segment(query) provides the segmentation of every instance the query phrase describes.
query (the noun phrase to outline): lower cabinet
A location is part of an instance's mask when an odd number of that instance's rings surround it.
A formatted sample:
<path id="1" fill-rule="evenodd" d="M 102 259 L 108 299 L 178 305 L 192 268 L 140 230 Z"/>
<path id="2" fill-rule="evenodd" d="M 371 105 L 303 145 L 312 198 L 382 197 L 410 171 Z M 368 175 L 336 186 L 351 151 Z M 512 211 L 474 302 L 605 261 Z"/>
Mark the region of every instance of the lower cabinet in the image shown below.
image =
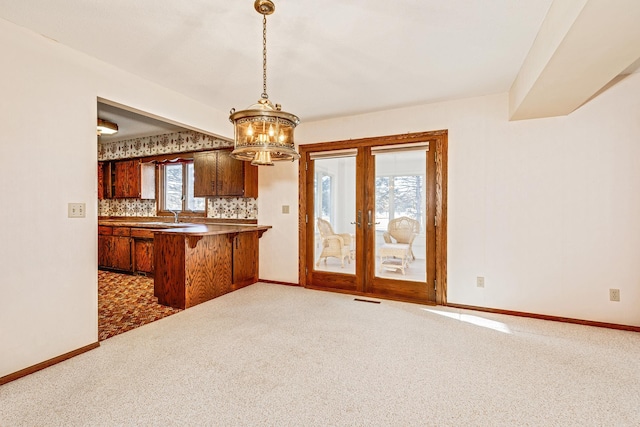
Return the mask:
<path id="1" fill-rule="evenodd" d="M 154 235 L 153 231 L 146 229 L 133 228 L 131 231 L 131 235 L 133 239 L 133 271 L 136 273 L 144 274 L 148 276 L 152 276 L 154 272 Z"/>
<path id="2" fill-rule="evenodd" d="M 231 240 L 226 234 L 216 235 L 195 236 L 160 232 L 156 234 L 154 241 L 155 245 L 155 259 L 154 292 L 160 304 L 182 309 L 194 306 L 232 291 L 231 285 L 232 273 L 232 255 Z"/>
<path id="3" fill-rule="evenodd" d="M 177 308 L 185 309 L 249 285 L 258 281 L 258 240 L 263 230 L 211 235 L 196 235 L 158 232 L 155 236 L 155 260 L 154 291 L 159 303 Z"/>
<path id="4" fill-rule="evenodd" d="M 132 267 L 131 252 L 131 246 L 132 240 L 130 237 L 112 236 L 110 251 L 111 256 L 110 259 L 111 264 L 110 267 L 116 269 L 126 271 L 131 271 Z"/>
<path id="5" fill-rule="evenodd" d="M 141 273 L 147 275 L 153 275 L 154 269 L 153 232 L 147 229 L 143 229 L 124 227 L 119 227 L 99 226 L 98 245 L 98 263 L 99 267 L 132 273 Z"/>
<path id="6" fill-rule="evenodd" d="M 127 227 L 108 227 L 100 226 L 98 238 L 98 263 L 100 267 L 131 272 L 132 270 L 132 240 L 130 236 L 130 229 Z"/>
<path id="7" fill-rule="evenodd" d="M 141 239 L 134 239 L 134 272 L 139 273 L 143 273 L 147 275 L 153 275 L 154 269 L 153 240 Z"/>
<path id="8" fill-rule="evenodd" d="M 254 283 L 258 281 L 258 257 L 259 242 L 258 231 L 239 233 L 233 238 L 232 271 L 232 286 L 234 290 Z"/>
<path id="9" fill-rule="evenodd" d="M 110 263 L 109 257 L 111 241 L 110 236 L 102 235 L 98 234 L 98 263 L 99 267 L 107 267 Z"/>

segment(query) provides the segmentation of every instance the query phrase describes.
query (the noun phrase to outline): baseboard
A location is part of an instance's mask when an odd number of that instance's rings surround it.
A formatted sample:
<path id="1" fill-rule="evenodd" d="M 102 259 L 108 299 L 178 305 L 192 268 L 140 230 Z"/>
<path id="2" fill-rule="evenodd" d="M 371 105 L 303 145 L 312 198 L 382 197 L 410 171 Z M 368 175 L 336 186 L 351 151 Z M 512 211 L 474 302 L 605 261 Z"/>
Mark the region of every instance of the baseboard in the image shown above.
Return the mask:
<path id="1" fill-rule="evenodd" d="M 287 282 L 277 281 L 262 279 L 258 279 L 258 282 L 273 284 L 278 284 L 282 285 L 299 287 L 300 285 L 297 283 L 293 283 Z"/>
<path id="2" fill-rule="evenodd" d="M 470 310 L 523 317 L 560 322 L 577 324 L 612 329 L 623 330 L 635 332 L 640 332 L 640 327 L 618 324 L 595 321 L 586 320 L 563 317 L 548 315 L 532 313 L 498 309 L 482 307 L 451 303 L 448 303 L 444 306 L 455 308 L 466 309 Z"/>
<path id="3" fill-rule="evenodd" d="M 0 386 L 46 368 L 96 348 L 100 346 L 99 342 L 96 342 L 80 348 L 32 366 L 2 377 L 0 377 Z"/>

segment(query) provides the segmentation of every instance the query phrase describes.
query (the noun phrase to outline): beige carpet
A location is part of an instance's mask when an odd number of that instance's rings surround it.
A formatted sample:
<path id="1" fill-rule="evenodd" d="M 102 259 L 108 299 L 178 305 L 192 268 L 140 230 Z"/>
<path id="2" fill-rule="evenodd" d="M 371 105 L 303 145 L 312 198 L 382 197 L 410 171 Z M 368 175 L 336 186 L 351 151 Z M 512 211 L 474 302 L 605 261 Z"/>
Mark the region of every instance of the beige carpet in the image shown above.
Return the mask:
<path id="1" fill-rule="evenodd" d="M 0 387 L 0 426 L 640 426 L 640 334 L 629 332 L 385 301 L 380 304 L 357 302 L 350 296 L 268 284 L 256 284 L 104 341 L 98 349 Z"/>

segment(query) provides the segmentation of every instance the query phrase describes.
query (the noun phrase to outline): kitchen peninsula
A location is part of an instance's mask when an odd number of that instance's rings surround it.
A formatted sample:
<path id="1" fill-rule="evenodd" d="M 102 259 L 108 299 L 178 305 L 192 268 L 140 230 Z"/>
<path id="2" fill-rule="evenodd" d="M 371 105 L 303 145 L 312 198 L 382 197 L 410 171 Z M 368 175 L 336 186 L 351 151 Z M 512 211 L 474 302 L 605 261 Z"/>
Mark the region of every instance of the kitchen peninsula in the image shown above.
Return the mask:
<path id="1" fill-rule="evenodd" d="M 258 281 L 258 240 L 271 226 L 254 226 L 227 224 L 222 225 L 202 224 L 192 224 L 187 227 L 157 230 L 154 234 L 155 273 L 154 280 L 154 291 L 159 303 L 181 309 L 187 308 L 254 283 Z"/>
<path id="2" fill-rule="evenodd" d="M 258 281 L 258 240 L 271 226 L 232 224 L 234 223 L 217 224 L 175 223 L 155 221 L 125 220 L 99 220 L 99 265 L 104 268 L 133 273 L 154 276 L 154 293 L 160 304 L 182 309 L 190 307 L 254 283 Z"/>

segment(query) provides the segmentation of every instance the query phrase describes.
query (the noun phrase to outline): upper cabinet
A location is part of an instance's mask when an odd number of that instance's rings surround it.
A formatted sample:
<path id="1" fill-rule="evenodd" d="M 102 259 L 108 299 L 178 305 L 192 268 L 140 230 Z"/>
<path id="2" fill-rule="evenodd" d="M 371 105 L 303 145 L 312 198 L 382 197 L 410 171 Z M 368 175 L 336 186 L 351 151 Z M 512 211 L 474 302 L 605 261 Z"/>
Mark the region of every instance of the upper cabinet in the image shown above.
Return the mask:
<path id="1" fill-rule="evenodd" d="M 253 166 L 248 162 L 241 161 L 234 159 L 230 156 L 231 150 L 225 149 L 213 151 L 194 153 L 194 197 L 208 197 L 212 196 L 225 197 L 229 196 L 253 198 L 258 198 L 258 171 L 257 166 Z"/>
<path id="2" fill-rule="evenodd" d="M 139 160 L 124 160 L 122 161 L 114 161 L 107 164 L 107 169 L 105 179 L 109 181 L 107 187 L 107 197 L 114 198 L 130 198 L 155 199 L 155 164 L 151 163 L 144 163 Z"/>
<path id="3" fill-rule="evenodd" d="M 105 167 L 103 162 L 98 162 L 98 168 L 97 172 L 98 178 L 98 200 L 103 200 L 105 197 L 104 175 L 104 169 Z"/>

